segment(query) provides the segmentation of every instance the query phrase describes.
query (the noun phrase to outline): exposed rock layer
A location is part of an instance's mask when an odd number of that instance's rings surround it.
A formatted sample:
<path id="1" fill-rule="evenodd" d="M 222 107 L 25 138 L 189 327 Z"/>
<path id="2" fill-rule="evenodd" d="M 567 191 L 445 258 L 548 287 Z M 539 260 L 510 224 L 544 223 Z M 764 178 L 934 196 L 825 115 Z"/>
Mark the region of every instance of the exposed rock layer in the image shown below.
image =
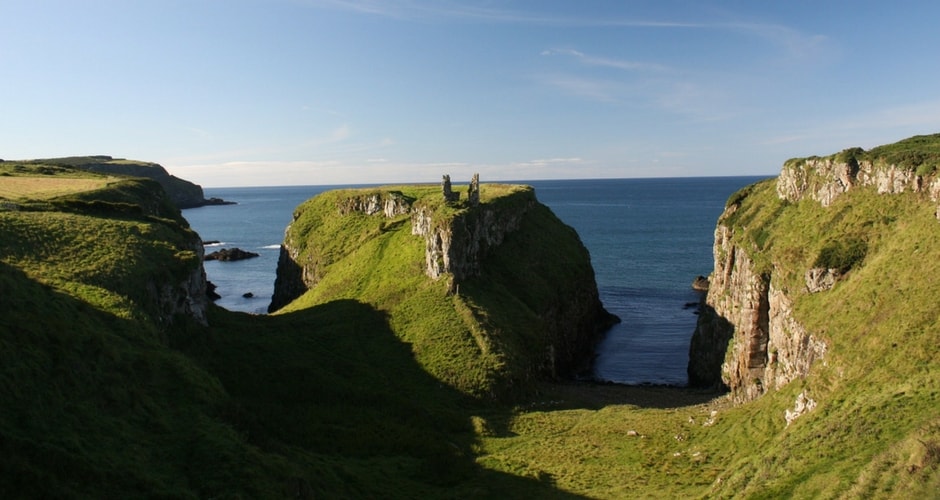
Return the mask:
<path id="1" fill-rule="evenodd" d="M 536 201 L 532 190 L 517 195 L 524 200 L 510 211 L 491 205 L 481 205 L 476 209 L 459 214 L 446 223 L 439 223 L 434 220 L 433 211 L 426 207 L 417 207 L 412 214 L 412 234 L 423 236 L 426 244 L 425 261 L 425 271 L 428 276 L 436 279 L 449 272 L 458 281 L 479 274 L 481 261 L 490 250 L 500 245 L 507 234 L 517 230 L 525 214 Z"/>
<path id="2" fill-rule="evenodd" d="M 423 195 L 414 200 L 394 191 L 339 194 L 325 193 L 299 207 L 281 249 L 274 294 L 269 311 L 276 311 L 327 280 L 334 264 L 342 266 L 342 256 L 323 247 L 333 240 L 372 238 L 384 231 L 398 228 L 424 248 L 423 259 L 413 264 L 430 280 L 446 280 L 449 298 L 441 304 L 458 304 L 459 313 L 467 322 L 483 358 L 511 357 L 494 392 L 506 392 L 544 378 L 562 377 L 586 366 L 603 331 L 618 320 L 601 305 L 589 255 L 575 231 L 556 218 L 548 208 L 538 203 L 532 188 L 514 186 L 501 188 L 505 193 L 479 203 L 446 201 Z M 516 303 L 517 311 L 508 315 L 504 308 L 493 309 L 494 301 Z M 541 248 L 545 239 L 539 235 L 548 235 L 563 250 Z M 387 219 L 377 224 L 362 217 Z M 328 214 L 335 197 L 336 211 Z M 370 297 L 383 293 L 372 289 Z M 350 218 L 348 223 L 331 218 Z"/>
<path id="3" fill-rule="evenodd" d="M 690 384 L 698 386 L 727 386 L 735 402 L 748 401 L 808 374 L 814 362 L 825 357 L 828 347 L 824 341 L 806 330 L 794 316 L 792 303 L 794 298 L 776 282 L 782 273 L 775 262 L 763 266 L 759 272 L 754 260 L 757 246 L 739 243 L 736 231 L 747 232 L 747 227 L 737 227 L 731 222 L 740 206 L 741 199 L 732 200 L 719 220 L 715 231 L 714 254 L 714 269 L 710 279 L 710 288 L 691 343 L 688 369 Z M 863 157 L 865 153 L 857 149 L 826 157 L 791 160 L 784 165 L 775 185 L 777 197 L 793 204 L 807 199 L 819 203 L 823 211 L 852 189 L 867 188 L 885 195 L 912 192 L 935 204 L 940 200 L 940 177 L 930 174 L 920 176 L 914 168 L 889 164 L 879 158 L 855 160 L 855 151 Z M 834 287 L 846 269 L 811 267 L 802 273 L 806 287 L 789 293 L 821 293 Z"/>
<path id="4" fill-rule="evenodd" d="M 805 199 L 815 200 L 825 207 L 829 206 L 841 195 L 855 187 L 873 186 L 879 194 L 897 194 L 905 192 L 925 193 L 934 204 L 940 201 L 940 176 L 929 181 L 909 168 L 869 161 L 840 160 L 837 156 L 822 158 L 813 158 L 802 160 L 791 160 L 784 165 L 777 181 L 777 191 L 780 198 L 793 202 Z M 940 205 L 936 214 L 940 219 Z"/>

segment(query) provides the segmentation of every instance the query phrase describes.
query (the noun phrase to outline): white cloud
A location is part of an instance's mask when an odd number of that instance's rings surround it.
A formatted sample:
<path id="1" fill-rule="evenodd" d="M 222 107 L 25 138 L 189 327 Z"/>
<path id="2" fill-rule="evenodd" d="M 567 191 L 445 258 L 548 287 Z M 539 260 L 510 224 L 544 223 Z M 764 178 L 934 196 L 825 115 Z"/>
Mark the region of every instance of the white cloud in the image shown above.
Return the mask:
<path id="1" fill-rule="evenodd" d="M 515 162 L 511 164 L 514 167 L 542 167 L 550 165 L 554 165 L 563 164 L 567 165 L 584 163 L 583 159 L 575 157 L 576 158 L 560 158 L 538 159 L 520 162 Z"/>

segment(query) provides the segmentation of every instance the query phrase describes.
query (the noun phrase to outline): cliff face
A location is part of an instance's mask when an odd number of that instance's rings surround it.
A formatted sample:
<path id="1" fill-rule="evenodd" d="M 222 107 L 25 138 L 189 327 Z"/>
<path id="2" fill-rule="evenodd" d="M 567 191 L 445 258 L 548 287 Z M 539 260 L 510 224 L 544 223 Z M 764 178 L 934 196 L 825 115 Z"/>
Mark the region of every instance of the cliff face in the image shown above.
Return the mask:
<path id="1" fill-rule="evenodd" d="M 509 209 L 494 205 L 483 205 L 474 210 L 461 213 L 446 223 L 435 220 L 434 211 L 427 206 L 416 207 L 412 214 L 412 234 L 425 237 L 425 273 L 430 277 L 436 279 L 446 274 L 451 274 L 456 282 L 480 274 L 482 258 L 502 243 L 507 234 L 517 230 L 529 209 L 536 203 L 534 194 L 531 190 L 517 196 L 521 202 Z"/>
<path id="2" fill-rule="evenodd" d="M 386 312 L 397 335 L 411 344 L 417 358 L 431 374 L 467 393 L 499 397 L 527 389 L 535 380 L 566 376 L 588 362 L 598 337 L 615 319 L 601 307 L 589 254 L 574 231 L 538 202 L 531 187 L 483 185 L 480 201 L 468 196 L 468 202 L 446 201 L 437 188 L 417 186 L 374 190 L 352 190 L 325 193 L 299 206 L 286 233 L 279 260 L 271 311 L 302 309 L 342 298 L 358 299 Z"/>
<path id="3" fill-rule="evenodd" d="M 737 402 L 749 401 L 770 390 L 776 389 L 798 378 L 805 377 L 814 361 L 825 356 L 827 344 L 810 334 L 794 319 L 791 300 L 774 282 L 774 272 L 763 272 L 757 268 L 747 250 L 734 241 L 732 228 L 720 222 L 715 232 L 714 269 L 704 311 L 700 316 L 691 346 L 689 370 L 690 384 L 700 386 L 714 386 L 722 384 L 730 388 L 733 399 Z M 725 221 L 730 214 L 727 210 L 720 220 Z M 732 206 L 728 210 L 733 212 L 737 207 Z"/>
<path id="4" fill-rule="evenodd" d="M 904 166 L 886 162 L 885 156 L 904 146 L 904 142 L 867 153 L 857 148 L 827 157 L 789 160 L 775 180 L 748 187 L 731 198 L 715 229 L 714 264 L 709 291 L 690 346 L 689 384 L 700 386 L 727 386 L 735 402 L 745 402 L 807 376 L 815 362 L 825 358 L 830 348 L 828 341 L 807 330 L 794 315 L 794 303 L 803 296 L 828 292 L 863 262 L 875 230 L 897 219 L 884 209 L 866 210 L 864 196 L 908 195 L 936 206 L 940 197 L 940 181 L 928 156 L 903 149 L 906 158 L 912 155 L 928 163 Z M 849 195 L 861 201 L 841 203 Z M 934 214 L 940 217 L 940 207 Z"/>
<path id="5" fill-rule="evenodd" d="M 518 202 L 507 208 L 496 204 L 479 205 L 472 210 L 462 211 L 450 217 L 442 218 L 432 203 L 415 203 L 415 199 L 406 197 L 398 191 L 378 193 L 354 194 L 337 201 L 338 216 L 361 214 L 392 219 L 404 215 L 410 216 L 410 234 L 423 237 L 425 243 L 424 260 L 424 272 L 429 278 L 438 279 L 449 274 L 453 287 L 465 279 L 480 274 L 481 261 L 491 250 L 499 246 L 507 234 L 517 230 L 526 213 L 536 201 L 533 190 L 529 189 L 513 196 Z M 301 256 L 300 245 L 286 240 L 280 251 L 275 288 L 269 312 L 278 310 L 317 284 L 321 273 L 317 262 Z M 302 218 L 302 212 L 296 212 L 293 219 Z"/>
<path id="6" fill-rule="evenodd" d="M 159 323 L 165 326 L 171 324 L 180 317 L 188 318 L 202 325 L 208 325 L 207 314 L 209 300 L 206 292 L 207 280 L 203 265 L 204 247 L 198 234 L 191 230 L 175 204 L 159 183 L 148 179 L 130 179 L 104 189 L 72 195 L 69 200 L 58 202 L 59 206 L 106 220 L 112 217 L 125 218 L 129 215 L 146 225 L 146 232 L 160 236 L 158 241 L 141 240 L 137 247 L 149 246 L 151 251 L 128 251 L 123 257 L 137 263 L 130 268 L 150 270 L 148 275 L 135 278 L 142 281 L 143 301 Z M 128 213 L 128 207 L 139 207 L 139 213 L 132 211 Z M 124 293 L 135 294 L 138 290 L 129 290 Z"/>
<path id="7" fill-rule="evenodd" d="M 784 165 L 777 182 L 777 192 L 780 198 L 792 202 L 797 202 L 803 199 L 810 199 L 820 203 L 824 207 L 828 207 L 841 195 L 856 187 L 872 187 L 880 194 L 898 194 L 906 192 L 925 193 L 934 204 L 940 201 L 940 178 L 926 179 L 909 168 L 870 160 L 844 159 L 837 157 L 792 160 Z M 940 220 L 940 205 L 935 213 Z"/>
<path id="8" fill-rule="evenodd" d="M 207 200 L 204 196 L 203 188 L 196 184 L 169 174 L 164 167 L 156 163 L 119 159 L 104 155 L 83 157 L 70 157 L 36 160 L 32 160 L 28 163 L 67 166 L 83 170 L 99 173 L 147 178 L 158 182 L 166 192 L 173 203 L 180 209 L 199 207 L 209 204 L 224 204 L 223 200 L 213 199 Z"/>

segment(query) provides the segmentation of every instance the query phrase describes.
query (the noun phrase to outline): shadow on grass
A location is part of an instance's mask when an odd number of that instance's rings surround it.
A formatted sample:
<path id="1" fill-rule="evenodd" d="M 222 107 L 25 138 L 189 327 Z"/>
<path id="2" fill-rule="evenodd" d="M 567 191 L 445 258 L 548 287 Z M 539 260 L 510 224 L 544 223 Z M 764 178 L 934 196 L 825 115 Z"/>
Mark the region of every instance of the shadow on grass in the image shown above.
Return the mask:
<path id="1" fill-rule="evenodd" d="M 212 309 L 210 329 L 193 324 L 166 332 L 151 324 L 116 316 L 36 281 L 18 269 L 0 261 L 0 440 L 0 497 L 67 498 L 152 496 L 156 497 L 333 498 L 579 498 L 556 489 L 549 475 L 527 478 L 482 469 L 475 461 L 476 438 L 469 420 L 474 403 L 427 375 L 412 358 L 410 348 L 394 336 L 381 313 L 355 301 L 339 301 L 305 311 L 277 316 L 255 316 Z"/>
<path id="2" fill-rule="evenodd" d="M 479 404 L 430 376 L 415 362 L 410 347 L 395 336 L 382 313 L 358 301 L 341 300 L 284 315 L 256 316 L 214 309 L 208 332 L 181 340 L 181 347 L 219 379 L 232 399 L 224 417 L 254 446 L 282 457 L 293 468 L 294 488 L 300 496 L 331 497 L 478 497 L 581 498 L 555 489 L 550 476 L 525 478 L 479 468 L 475 460 L 476 437 L 469 419 Z"/>
<path id="3" fill-rule="evenodd" d="M 626 405 L 652 409 L 673 409 L 706 404 L 724 395 L 725 392 L 708 389 L 652 385 L 626 385 L 607 383 L 583 382 L 568 382 L 548 386 L 545 390 L 542 405 L 552 409 L 588 409 L 595 410 L 611 405 Z"/>

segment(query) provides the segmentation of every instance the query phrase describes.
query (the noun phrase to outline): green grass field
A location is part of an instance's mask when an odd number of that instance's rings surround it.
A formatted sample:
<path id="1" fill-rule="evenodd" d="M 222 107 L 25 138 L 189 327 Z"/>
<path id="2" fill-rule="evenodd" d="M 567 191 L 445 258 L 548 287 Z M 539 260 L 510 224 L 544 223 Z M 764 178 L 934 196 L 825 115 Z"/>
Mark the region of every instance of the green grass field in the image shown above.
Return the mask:
<path id="1" fill-rule="evenodd" d="M 479 325 L 530 321 L 510 316 L 546 299 L 538 268 L 514 265 L 508 251 L 488 262 L 500 272 L 468 283 L 458 298 L 420 272 L 424 254 L 398 220 L 363 219 L 332 229 L 345 235 L 322 244 L 324 262 L 332 262 L 319 287 L 276 315 L 260 316 L 209 308 L 209 328 L 193 322 L 160 323 L 149 305 L 148 284 L 171 280 L 191 270 L 193 255 L 179 250 L 195 236 L 178 213 L 150 194 L 154 184 L 128 180 L 99 189 L 18 202 L 0 215 L 0 497 L 330 498 L 937 498 L 940 490 L 940 305 L 937 301 L 940 231 L 934 204 L 913 193 L 885 196 L 859 188 L 824 210 L 812 202 L 784 203 L 776 198 L 772 182 L 760 183 L 732 199 L 741 206 L 728 223 L 759 264 L 775 273 L 793 297 L 798 320 L 831 344 L 827 356 L 807 377 L 746 405 L 734 406 L 718 395 L 691 390 L 533 381 L 527 390 L 500 401 L 481 396 L 494 380 L 531 360 L 528 329 L 508 345 Z M 801 292 L 802 272 L 836 241 L 865 241 L 865 250 L 831 291 L 810 295 Z M 558 230 L 550 213 L 536 212 L 533 226 L 506 248 L 549 245 L 545 232 Z M 788 427 L 783 414 L 802 390 L 810 393 L 819 405 Z M 419 200 L 424 188 L 397 188 Z M 337 223 L 326 214 L 310 228 Z"/>

